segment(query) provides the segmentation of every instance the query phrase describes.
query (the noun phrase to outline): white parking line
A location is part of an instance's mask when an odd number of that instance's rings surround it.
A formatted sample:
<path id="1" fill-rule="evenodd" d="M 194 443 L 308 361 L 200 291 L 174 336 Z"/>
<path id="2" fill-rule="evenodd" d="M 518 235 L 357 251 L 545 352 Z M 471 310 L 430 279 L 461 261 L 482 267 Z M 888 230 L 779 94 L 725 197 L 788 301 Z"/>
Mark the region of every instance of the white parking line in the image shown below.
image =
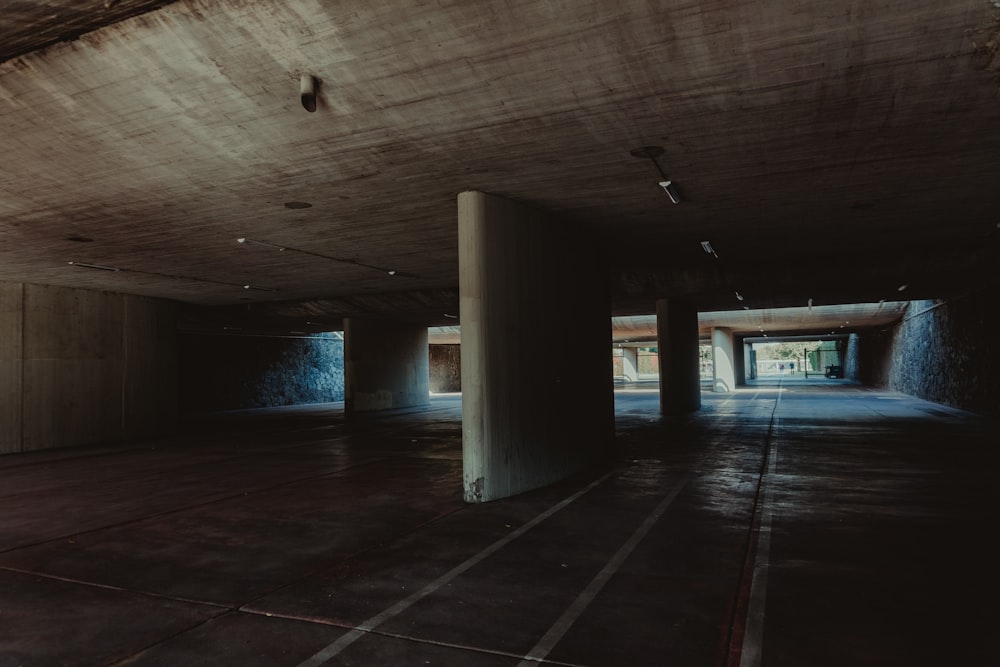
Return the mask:
<path id="1" fill-rule="evenodd" d="M 659 503 L 630 537 L 539 641 L 528 653 L 517 667 L 528 667 L 545 659 L 551 651 L 587 608 L 610 579 L 620 568 L 624 562 L 687 484 L 688 480 L 684 479 Z"/>
<path id="2" fill-rule="evenodd" d="M 554 505 L 531 520 L 447 572 L 420 590 L 363 622 L 343 635 L 335 641 L 298 665 L 298 667 L 317 667 L 339 654 L 356 641 L 379 626 L 402 613 L 415 603 L 432 594 L 458 576 L 496 552 L 570 504 L 611 477 L 616 471 L 612 471 Z"/>
<path id="3" fill-rule="evenodd" d="M 757 667 L 761 664 L 763 636 L 769 562 L 769 555 L 773 514 L 774 478 L 778 456 L 776 448 L 772 442 L 767 474 L 763 482 L 764 486 L 763 503 L 757 541 L 757 545 L 740 661 L 740 667 Z"/>

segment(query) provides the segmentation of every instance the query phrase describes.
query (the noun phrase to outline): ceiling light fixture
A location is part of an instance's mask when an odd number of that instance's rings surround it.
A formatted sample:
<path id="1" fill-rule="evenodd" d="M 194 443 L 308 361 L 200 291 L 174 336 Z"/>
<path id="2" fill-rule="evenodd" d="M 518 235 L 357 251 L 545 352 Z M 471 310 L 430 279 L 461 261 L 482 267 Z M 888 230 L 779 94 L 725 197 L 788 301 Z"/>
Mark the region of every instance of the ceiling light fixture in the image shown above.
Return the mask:
<path id="1" fill-rule="evenodd" d="M 909 285 L 907 284 L 901 284 L 897 289 L 898 292 L 902 292 L 906 290 L 907 289 Z"/>
<path id="2" fill-rule="evenodd" d="M 668 196 L 673 204 L 680 204 L 680 196 L 672 182 L 673 181 L 667 180 L 658 182 Z"/>
<path id="3" fill-rule="evenodd" d="M 708 254 L 712 254 L 717 260 L 719 257 L 709 241 L 705 240 L 700 242 L 702 249 Z"/>
<path id="4" fill-rule="evenodd" d="M 390 276 L 396 276 L 414 278 L 419 276 L 394 269 L 389 269 L 369 264 L 350 258 L 345 258 L 327 255 L 297 248 L 275 244 L 270 242 L 252 239 L 245 237 L 236 238 L 237 243 L 244 245 L 253 244 L 279 250 L 293 252 L 341 263 L 380 271 L 386 273 Z"/>
<path id="5" fill-rule="evenodd" d="M 663 154 L 664 150 L 661 146 L 646 146 L 632 149 L 629 153 L 634 157 L 651 160 L 660 176 L 661 180 L 658 183 L 670 199 L 672 203 L 676 204 L 680 203 L 681 198 L 672 180 L 668 178 L 666 174 L 660 166 L 656 158 Z"/>
<path id="6" fill-rule="evenodd" d="M 317 90 L 319 86 L 319 82 L 317 78 L 311 74 L 303 73 L 300 77 L 300 98 L 303 108 L 309 112 L 315 112 L 317 108 Z"/>
<path id="7" fill-rule="evenodd" d="M 744 297 L 737 291 L 736 290 L 735 295 L 739 302 L 740 301 L 742 302 L 744 299 Z"/>

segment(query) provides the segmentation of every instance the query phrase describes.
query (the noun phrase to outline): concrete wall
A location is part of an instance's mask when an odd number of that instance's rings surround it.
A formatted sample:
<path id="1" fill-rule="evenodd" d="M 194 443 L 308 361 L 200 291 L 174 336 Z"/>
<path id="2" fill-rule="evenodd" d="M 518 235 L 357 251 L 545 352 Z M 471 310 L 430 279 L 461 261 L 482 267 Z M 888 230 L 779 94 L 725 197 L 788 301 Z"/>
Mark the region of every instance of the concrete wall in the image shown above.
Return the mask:
<path id="1" fill-rule="evenodd" d="M 427 327 L 408 323 L 349 318 L 345 322 L 345 409 L 347 413 L 365 412 L 425 405 L 429 402 L 429 379 L 428 334 Z"/>
<path id="2" fill-rule="evenodd" d="M 23 316 L 23 292 L 25 287 L 21 284 L 0 282 L 0 454 L 21 451 L 21 426 L 23 383 L 22 379 L 23 365 L 23 347 L 22 338 Z"/>
<path id="3" fill-rule="evenodd" d="M 344 344 L 340 336 L 290 337 L 215 335 L 185 333 L 180 336 L 180 390 L 181 410 L 185 412 L 202 412 L 342 401 L 344 397 Z"/>
<path id="4" fill-rule="evenodd" d="M 461 346 L 456 344 L 435 344 L 429 346 L 430 384 L 430 391 L 438 393 L 461 391 Z"/>
<path id="5" fill-rule="evenodd" d="M 124 295 L 46 286 L 0 283 L 0 444 L 0 454 L 110 441 L 151 434 L 168 427 L 176 412 L 176 311 L 171 302 Z"/>
<path id="6" fill-rule="evenodd" d="M 1000 415 L 1000 364 L 998 360 L 996 324 L 989 300 L 976 296 L 948 302 L 916 301 L 911 303 L 903 320 L 892 328 L 862 333 L 859 338 L 860 379 L 866 384 L 902 392 L 943 404 L 985 414 Z"/>

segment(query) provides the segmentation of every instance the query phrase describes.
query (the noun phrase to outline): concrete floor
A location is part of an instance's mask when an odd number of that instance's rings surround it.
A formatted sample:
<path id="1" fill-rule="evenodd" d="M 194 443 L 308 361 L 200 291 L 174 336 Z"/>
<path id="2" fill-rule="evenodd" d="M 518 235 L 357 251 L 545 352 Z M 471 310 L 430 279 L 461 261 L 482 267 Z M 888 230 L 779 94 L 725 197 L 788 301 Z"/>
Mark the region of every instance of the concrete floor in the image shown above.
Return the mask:
<path id="1" fill-rule="evenodd" d="M 0 666 L 96 665 L 517 665 L 522 664 L 731 666 L 986 665 L 994 659 L 994 488 L 996 423 L 926 402 L 823 379 L 761 383 L 730 394 L 703 393 L 703 410 L 681 420 L 659 418 L 656 392 L 637 386 L 616 391 L 619 431 L 614 466 L 517 498 L 471 507 L 461 502 L 460 404 L 457 396 L 435 396 L 430 409 L 347 423 L 336 405 L 242 412 L 189 420 L 178 435 L 141 443 L 0 457 Z"/>

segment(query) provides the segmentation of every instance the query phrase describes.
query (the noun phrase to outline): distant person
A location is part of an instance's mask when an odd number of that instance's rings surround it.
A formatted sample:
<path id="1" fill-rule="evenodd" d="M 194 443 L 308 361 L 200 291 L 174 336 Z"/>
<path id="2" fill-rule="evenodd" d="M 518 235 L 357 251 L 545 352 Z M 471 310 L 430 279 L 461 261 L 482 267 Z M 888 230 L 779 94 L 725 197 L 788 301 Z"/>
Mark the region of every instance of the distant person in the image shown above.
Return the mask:
<path id="1" fill-rule="evenodd" d="M 785 367 L 784 363 L 780 363 L 779 366 L 779 373 L 783 374 L 784 372 Z"/>
<path id="2" fill-rule="evenodd" d="M 794 362 L 790 362 L 789 367 L 791 373 L 794 373 L 795 366 Z"/>

